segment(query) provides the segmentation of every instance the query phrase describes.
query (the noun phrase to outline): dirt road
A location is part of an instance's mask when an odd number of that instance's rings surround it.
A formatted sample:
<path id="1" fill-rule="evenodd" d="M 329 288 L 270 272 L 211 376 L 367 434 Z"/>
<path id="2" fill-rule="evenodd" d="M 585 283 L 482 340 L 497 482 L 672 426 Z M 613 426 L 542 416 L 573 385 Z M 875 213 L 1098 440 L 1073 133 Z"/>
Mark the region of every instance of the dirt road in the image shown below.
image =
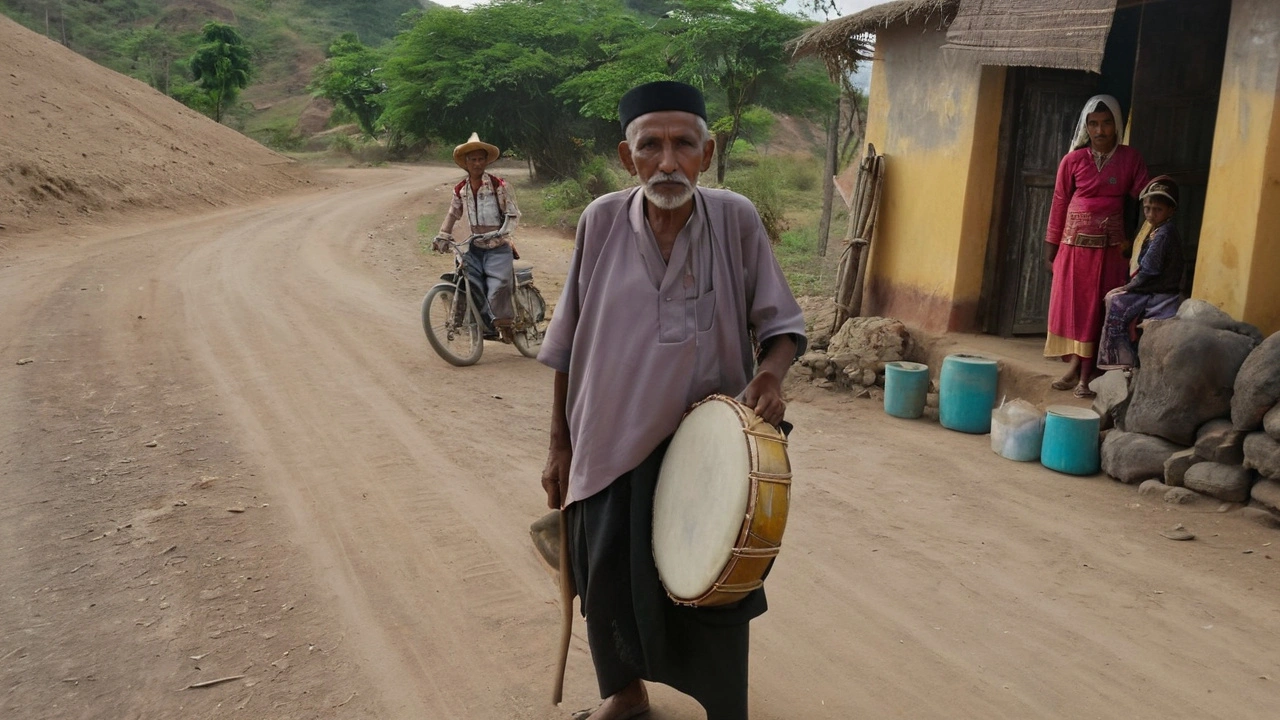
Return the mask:
<path id="1" fill-rule="evenodd" d="M 492 343 L 477 367 L 453 369 L 430 353 L 418 323 L 417 302 L 447 260 L 421 254 L 413 223 L 452 172 L 393 168 L 339 172 L 335 188 L 210 215 L 129 228 L 20 238 L 0 247 L 0 713 L 3 718 L 558 718 L 594 702 L 594 685 L 580 623 L 571 656 L 565 710 L 548 704 L 558 617 L 554 582 L 532 552 L 527 526 L 545 511 L 537 479 L 544 458 L 550 371 Z M 981 439 L 884 416 L 869 402 L 800 387 L 791 409 L 796 484 L 784 551 L 769 582 L 771 611 L 753 625 L 753 718 L 1272 718 L 1280 696 L 1280 533 L 1211 507 L 1171 508 L 1103 478 L 1077 479 L 998 459 Z M 527 230 L 521 245 L 548 297 L 556 295 L 570 243 Z M 659 688 L 653 719 L 701 718 L 694 704 Z M 1200 537 L 1173 543 L 1157 533 L 1180 521 Z"/>

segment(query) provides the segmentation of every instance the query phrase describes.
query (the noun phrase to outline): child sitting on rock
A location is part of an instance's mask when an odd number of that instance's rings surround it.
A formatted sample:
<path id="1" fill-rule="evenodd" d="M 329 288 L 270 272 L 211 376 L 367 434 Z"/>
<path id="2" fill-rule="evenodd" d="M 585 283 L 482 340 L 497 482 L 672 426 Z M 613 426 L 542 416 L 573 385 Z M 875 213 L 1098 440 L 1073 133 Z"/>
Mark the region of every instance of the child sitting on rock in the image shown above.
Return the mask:
<path id="1" fill-rule="evenodd" d="M 1175 181 L 1167 175 L 1152 179 L 1140 195 L 1144 217 L 1149 226 L 1149 233 L 1136 251 L 1131 266 L 1131 278 L 1127 284 L 1108 293 L 1105 298 L 1106 313 L 1097 356 L 1097 367 L 1103 370 L 1132 368 L 1137 365 L 1137 351 L 1138 323 L 1145 320 L 1170 318 L 1175 315 L 1182 299 L 1180 294 L 1184 265 L 1181 241 L 1172 220 L 1178 205 L 1179 190 Z"/>

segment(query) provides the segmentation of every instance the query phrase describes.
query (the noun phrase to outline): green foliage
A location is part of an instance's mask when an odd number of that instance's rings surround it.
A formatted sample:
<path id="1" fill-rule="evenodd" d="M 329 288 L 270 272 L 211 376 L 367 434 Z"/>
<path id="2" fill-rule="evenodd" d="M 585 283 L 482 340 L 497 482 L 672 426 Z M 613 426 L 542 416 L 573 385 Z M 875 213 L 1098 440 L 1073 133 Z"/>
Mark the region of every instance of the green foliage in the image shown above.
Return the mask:
<path id="1" fill-rule="evenodd" d="M 675 15 L 686 29 L 677 36 L 682 63 L 676 75 L 704 88 L 714 102 L 712 124 L 720 152 L 717 158 L 717 181 L 724 182 L 728 159 L 741 132 L 744 113 L 756 105 L 794 112 L 828 112 L 838 98 L 838 88 L 814 73 L 817 65 L 793 65 L 785 43 L 801 33 L 810 23 L 798 16 L 784 12 L 779 0 L 682 0 Z"/>
<path id="2" fill-rule="evenodd" d="M 183 78 L 178 78 L 173 80 L 170 86 L 170 96 L 190 108 L 205 115 L 212 115 L 214 111 L 212 97 L 197 85 Z"/>
<path id="3" fill-rule="evenodd" d="M 400 29 L 401 15 L 420 11 L 418 0 L 215 0 L 210 4 L 194 4 L 185 0 L 0 0 L 0 11 L 35 32 L 40 33 L 105 66 L 148 83 L 162 91 L 182 80 L 190 80 L 188 65 L 184 60 L 193 54 L 198 46 L 200 25 L 212 15 L 235 18 L 235 24 L 252 54 L 254 84 L 255 101 L 270 103 L 298 90 L 298 77 L 310 72 L 314 56 L 343 32 L 355 32 L 370 47 L 387 41 Z M 202 102 L 183 92 L 190 105 L 213 114 Z M 176 53 L 168 53 L 161 35 L 177 46 Z"/>
<path id="4" fill-rule="evenodd" d="M 797 296 L 814 295 L 830 295 L 834 289 L 834 273 L 832 263 L 817 254 L 817 229 L 812 224 L 793 229 L 789 229 L 782 233 L 780 241 L 775 247 L 775 254 L 792 290 Z"/>
<path id="5" fill-rule="evenodd" d="M 350 154 L 354 152 L 356 148 L 355 140 L 349 135 L 339 133 L 331 136 L 329 147 L 335 152 Z"/>
<path id="6" fill-rule="evenodd" d="M 750 199 L 757 209 L 770 240 L 775 243 L 779 242 L 782 232 L 788 227 L 784 215 L 783 198 L 777 171 L 774 163 L 761 163 L 749 168 L 726 184 L 728 188 Z"/>
<path id="7" fill-rule="evenodd" d="M 205 24 L 201 35 L 202 43 L 189 62 L 192 77 L 209 96 L 213 107 L 213 119 L 221 123 L 225 110 L 233 104 L 240 91 L 248 85 L 252 72 L 249 50 L 238 32 L 230 26 L 213 22 Z"/>
<path id="8" fill-rule="evenodd" d="M 647 31 L 637 17 L 623 10 L 615 0 L 509 0 L 462 10 L 437 7 L 426 10 L 414 26 L 395 39 L 382 74 L 388 89 L 379 96 L 384 109 L 381 120 L 402 144 L 432 137 L 460 140 L 477 131 L 486 140 L 528 159 L 540 179 L 571 178 L 596 148 L 612 147 L 619 132 L 598 114 L 584 116 L 582 92 L 562 86 L 573 76 L 598 68 L 621 55 Z"/>
<path id="9" fill-rule="evenodd" d="M 591 196 L 576 179 L 570 178 L 549 184 L 544 190 L 541 205 L 544 210 L 549 211 L 572 210 L 581 210 L 592 200 Z"/>
<path id="10" fill-rule="evenodd" d="M 385 88 L 376 74 L 382 62 L 379 54 L 362 44 L 354 33 L 345 33 L 329 46 L 327 59 L 316 68 L 314 79 L 308 88 L 316 95 L 330 99 L 350 112 L 356 119 L 363 132 L 368 136 L 376 134 L 376 121 L 381 112 L 376 96 Z"/>
<path id="11" fill-rule="evenodd" d="M 739 136 L 754 145 L 763 145 L 768 143 L 771 138 L 777 121 L 773 113 L 759 106 L 752 106 L 745 110 L 739 120 Z"/>
<path id="12" fill-rule="evenodd" d="M 162 93 L 169 94 L 174 61 L 185 54 L 183 45 L 177 36 L 156 27 L 144 27 L 127 34 L 121 44 L 121 49 L 126 57 L 133 61 L 143 80 Z"/>
<path id="13" fill-rule="evenodd" d="M 616 170 L 603 156 L 595 156 L 583 165 L 578 174 L 577 179 L 579 184 L 591 199 L 620 189 L 626 181 L 620 174 L 620 169 Z"/>
<path id="14" fill-rule="evenodd" d="M 786 186 L 802 193 L 814 192 L 820 185 L 821 171 L 821 162 L 809 162 L 794 160 L 783 165 L 783 181 Z"/>

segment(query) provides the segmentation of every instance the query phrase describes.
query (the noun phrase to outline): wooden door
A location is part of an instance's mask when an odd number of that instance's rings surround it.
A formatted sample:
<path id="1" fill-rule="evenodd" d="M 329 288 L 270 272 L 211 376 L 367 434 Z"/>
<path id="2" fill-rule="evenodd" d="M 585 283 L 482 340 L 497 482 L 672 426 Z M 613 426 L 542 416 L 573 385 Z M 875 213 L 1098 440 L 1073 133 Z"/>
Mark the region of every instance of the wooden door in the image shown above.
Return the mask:
<path id="1" fill-rule="evenodd" d="M 1007 101 L 1006 121 L 1012 124 L 1010 140 L 1009 176 L 1006 181 L 1008 206 L 1000 261 L 998 331 L 1002 335 L 1046 333 L 1051 276 L 1044 267 L 1044 243 L 1059 162 L 1066 153 L 1081 109 L 1094 91 L 1099 77 L 1085 72 L 1034 68 L 1010 69 L 1013 86 Z"/>
<path id="2" fill-rule="evenodd" d="M 1142 7 L 1136 65 L 1133 83 L 1133 108 L 1129 143 L 1142 154 L 1152 175 L 1171 174 L 1179 185 L 1181 203 L 1174 220 L 1183 241 L 1187 264 L 1183 291 L 1190 289 L 1206 193 L 1228 29 L 1230 0 L 1169 0 Z"/>

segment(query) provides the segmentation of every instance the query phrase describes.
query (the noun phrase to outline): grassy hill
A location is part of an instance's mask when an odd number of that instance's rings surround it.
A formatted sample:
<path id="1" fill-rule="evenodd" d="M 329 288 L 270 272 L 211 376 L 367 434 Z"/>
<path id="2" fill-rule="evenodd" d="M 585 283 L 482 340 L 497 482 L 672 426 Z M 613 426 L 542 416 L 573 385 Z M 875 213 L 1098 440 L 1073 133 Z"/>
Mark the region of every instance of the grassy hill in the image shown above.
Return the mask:
<path id="1" fill-rule="evenodd" d="M 321 61 L 330 42 L 343 32 L 355 32 L 365 44 L 376 46 L 396 35 L 402 14 L 434 5 L 426 0 L 153 0 L 0 0 L 0 13 L 102 65 L 148 83 L 177 98 L 189 82 L 186 60 L 195 51 L 199 29 L 209 20 L 235 25 L 253 51 L 255 77 L 241 97 L 243 102 L 228 123 L 269 144 L 281 145 L 312 101 L 305 89 L 315 65 Z M 165 46 L 161 52 L 143 44 L 144 32 L 161 36 Z"/>

